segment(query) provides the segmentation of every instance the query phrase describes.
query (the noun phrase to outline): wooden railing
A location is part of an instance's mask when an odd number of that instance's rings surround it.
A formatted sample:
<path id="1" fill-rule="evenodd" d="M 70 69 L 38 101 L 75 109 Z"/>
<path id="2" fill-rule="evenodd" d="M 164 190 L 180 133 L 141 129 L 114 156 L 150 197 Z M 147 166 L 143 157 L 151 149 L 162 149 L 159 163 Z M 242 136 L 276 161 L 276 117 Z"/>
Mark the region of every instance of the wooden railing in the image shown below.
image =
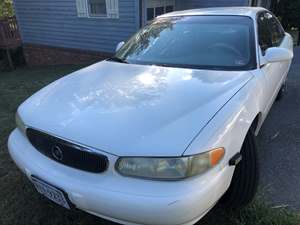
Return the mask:
<path id="1" fill-rule="evenodd" d="M 15 17 L 9 17 L 11 18 L 0 19 L 0 49 L 8 49 L 15 48 L 21 45 L 21 39 L 18 28 L 17 22 Z"/>

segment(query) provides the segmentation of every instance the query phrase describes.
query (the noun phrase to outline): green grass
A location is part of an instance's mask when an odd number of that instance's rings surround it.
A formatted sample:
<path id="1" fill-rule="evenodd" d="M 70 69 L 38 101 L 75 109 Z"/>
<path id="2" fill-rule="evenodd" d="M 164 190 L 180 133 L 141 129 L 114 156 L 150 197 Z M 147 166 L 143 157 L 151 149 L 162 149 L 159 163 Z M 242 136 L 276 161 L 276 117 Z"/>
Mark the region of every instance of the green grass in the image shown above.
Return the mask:
<path id="1" fill-rule="evenodd" d="M 0 225 L 73 225 L 110 224 L 103 220 L 79 211 L 69 211 L 55 205 L 45 200 L 35 191 L 33 187 L 23 174 L 18 170 L 8 155 L 6 144 L 8 135 L 15 126 L 14 118 L 15 112 L 19 104 L 32 94 L 42 87 L 64 75 L 69 73 L 79 68 L 79 66 L 58 66 L 54 67 L 23 68 L 10 72 L 0 72 L 0 172 Z M 284 209 L 273 209 L 267 206 L 260 199 L 248 207 L 238 212 L 226 211 L 217 207 L 206 216 L 199 224 L 218 225 L 300 225 L 300 216 Z"/>

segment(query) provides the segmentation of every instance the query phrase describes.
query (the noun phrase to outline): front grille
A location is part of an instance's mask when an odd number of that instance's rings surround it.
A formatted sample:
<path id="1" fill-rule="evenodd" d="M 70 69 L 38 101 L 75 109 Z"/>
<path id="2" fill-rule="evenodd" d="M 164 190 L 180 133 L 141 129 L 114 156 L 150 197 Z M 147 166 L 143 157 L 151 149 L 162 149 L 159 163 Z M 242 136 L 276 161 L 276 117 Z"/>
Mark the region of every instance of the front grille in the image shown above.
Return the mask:
<path id="1" fill-rule="evenodd" d="M 27 136 L 32 145 L 41 153 L 50 158 L 58 162 L 67 166 L 86 171 L 95 173 L 99 173 L 103 172 L 107 169 L 108 165 L 108 160 L 106 156 L 95 153 L 88 150 L 80 146 L 71 143 L 56 137 L 50 135 L 43 132 L 28 128 L 26 131 Z"/>

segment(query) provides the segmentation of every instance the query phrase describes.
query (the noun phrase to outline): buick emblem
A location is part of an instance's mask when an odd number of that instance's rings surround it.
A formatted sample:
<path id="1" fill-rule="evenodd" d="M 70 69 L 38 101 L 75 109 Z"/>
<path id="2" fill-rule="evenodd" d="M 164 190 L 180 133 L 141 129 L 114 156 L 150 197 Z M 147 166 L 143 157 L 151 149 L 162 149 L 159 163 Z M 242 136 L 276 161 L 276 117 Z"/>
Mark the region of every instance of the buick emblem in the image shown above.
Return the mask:
<path id="1" fill-rule="evenodd" d="M 61 149 L 58 145 L 54 145 L 51 149 L 51 151 L 53 158 L 54 158 L 59 161 L 62 161 L 63 159 L 63 153 Z"/>

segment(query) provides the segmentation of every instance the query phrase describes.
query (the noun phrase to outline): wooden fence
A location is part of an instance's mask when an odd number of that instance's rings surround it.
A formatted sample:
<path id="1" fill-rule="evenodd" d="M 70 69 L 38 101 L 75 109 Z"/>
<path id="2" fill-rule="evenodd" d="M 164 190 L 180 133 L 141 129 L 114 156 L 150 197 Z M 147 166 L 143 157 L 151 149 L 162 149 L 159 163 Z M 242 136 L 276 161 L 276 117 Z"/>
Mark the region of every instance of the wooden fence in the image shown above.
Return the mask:
<path id="1" fill-rule="evenodd" d="M 22 45 L 20 34 L 18 28 L 17 22 L 15 17 L 10 17 L 8 18 L 0 19 L 0 49 L 2 49 L 6 50 L 8 61 L 11 68 L 13 68 L 14 67 L 12 59 L 11 60 L 10 50 L 18 47 Z"/>

